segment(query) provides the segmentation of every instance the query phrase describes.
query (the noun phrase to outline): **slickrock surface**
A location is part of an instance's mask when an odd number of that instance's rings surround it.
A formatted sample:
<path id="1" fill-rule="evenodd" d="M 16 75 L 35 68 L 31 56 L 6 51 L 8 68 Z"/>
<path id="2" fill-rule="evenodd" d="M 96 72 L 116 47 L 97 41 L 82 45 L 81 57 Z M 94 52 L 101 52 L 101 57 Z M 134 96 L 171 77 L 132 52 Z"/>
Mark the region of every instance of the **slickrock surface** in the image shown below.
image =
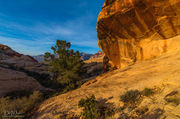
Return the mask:
<path id="1" fill-rule="evenodd" d="M 168 51 L 176 48 L 180 46 L 180 1 L 178 0 L 105 0 L 105 2 L 101 12 L 100 12 L 97 23 L 97 31 L 99 39 L 99 45 L 100 47 L 113 63 L 116 66 L 120 68 L 132 64 L 137 61 L 140 61 L 153 58 L 162 54 Z"/>
<path id="2" fill-rule="evenodd" d="M 8 93 L 10 93 L 14 91 L 19 91 L 23 90 L 32 91 L 36 90 L 47 91 L 52 91 L 49 89 L 47 89 L 41 85 L 39 83 L 37 80 L 29 76 L 27 75 L 29 74 L 25 73 L 25 70 L 28 71 L 40 73 L 46 73 L 48 72 L 44 70 L 46 69 L 38 63 L 35 59 L 30 56 L 24 55 L 17 52 L 10 48 L 10 47 L 0 44 L 0 97 L 3 96 L 4 96 Z M 23 68 L 24 72 L 22 70 Z M 21 68 L 21 72 L 20 70 Z"/>
<path id="3" fill-rule="evenodd" d="M 176 96 L 176 99 L 180 100 L 180 49 L 176 49 L 161 56 L 159 56 L 151 60 L 141 62 L 121 69 L 116 70 L 100 76 L 95 79 L 90 81 L 86 83 L 78 89 L 52 98 L 48 100 L 41 104 L 39 108 L 32 118 L 35 119 L 58 119 L 63 113 L 79 115 L 81 110 L 78 107 L 78 102 L 81 98 L 85 98 L 87 96 L 95 95 L 97 99 L 106 99 L 110 102 L 115 104 L 118 109 L 121 106 L 122 102 L 120 102 L 119 96 L 123 94 L 128 90 L 137 89 L 141 91 L 145 88 L 152 88 L 155 90 L 155 94 L 150 97 L 143 97 L 142 101 L 137 108 L 146 107 L 149 109 L 148 113 L 152 114 L 154 110 L 159 108 L 165 111 L 161 117 L 161 118 L 170 119 L 179 119 L 179 107 L 180 105 L 176 105 L 172 103 L 165 101 L 165 97 L 167 97 L 167 95 Z M 118 113 L 112 118 L 117 119 Z M 171 95 L 174 91 L 178 92 L 174 95 Z M 153 118 L 148 117 L 151 119 Z"/>
<path id="4" fill-rule="evenodd" d="M 25 73 L 16 71 L 14 70 L 3 68 L 0 67 L 0 97 L 4 96 L 8 93 L 15 91 L 21 91 L 19 90 L 25 91 L 23 90 L 28 91 L 32 91 L 32 92 L 36 90 L 44 91 L 48 91 L 49 90 L 43 87 L 43 86 L 38 83 L 38 81 L 33 78 L 26 75 Z"/>

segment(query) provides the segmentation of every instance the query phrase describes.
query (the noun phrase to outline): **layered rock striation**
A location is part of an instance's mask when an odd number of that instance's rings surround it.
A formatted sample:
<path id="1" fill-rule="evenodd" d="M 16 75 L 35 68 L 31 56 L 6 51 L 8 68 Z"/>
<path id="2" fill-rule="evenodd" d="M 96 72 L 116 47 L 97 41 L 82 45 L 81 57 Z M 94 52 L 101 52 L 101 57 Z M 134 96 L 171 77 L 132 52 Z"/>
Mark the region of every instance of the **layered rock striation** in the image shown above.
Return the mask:
<path id="1" fill-rule="evenodd" d="M 102 10 L 99 15 L 97 23 L 97 32 L 99 40 L 99 46 L 110 60 L 111 60 L 114 65 L 120 68 L 134 63 L 134 62 L 153 58 L 162 54 L 170 50 L 178 48 L 180 45 L 180 1 L 178 0 L 106 0 L 103 6 Z"/>
<path id="2" fill-rule="evenodd" d="M 46 92 L 44 91 L 51 91 L 51 90 L 42 86 L 37 80 L 32 77 L 28 76 L 26 73 L 10 69 L 6 68 L 4 68 L 0 66 L 0 97 L 6 96 L 9 93 L 19 91 L 27 91 L 32 92 L 36 90 L 42 91 Z"/>
<path id="3" fill-rule="evenodd" d="M 26 67 L 38 65 L 38 61 L 36 60 L 32 57 L 28 55 L 24 55 L 19 53 L 15 51 L 9 47 L 5 45 L 0 44 L 0 64 L 9 64 L 16 65 L 18 67 Z"/>
<path id="4" fill-rule="evenodd" d="M 46 88 L 38 82 L 37 78 L 39 77 L 35 76 L 38 74 L 41 75 L 45 74 L 49 74 L 46 70 L 45 66 L 42 65 L 38 63 L 39 62 L 30 56 L 21 54 L 15 51 L 9 47 L 5 45 L 0 44 L 0 97 L 5 96 L 10 93 L 18 91 L 33 91 L 38 90 L 47 92 L 48 91 L 53 91 L 50 89 Z M 33 74 L 37 74 L 34 76 L 31 74 Z"/>

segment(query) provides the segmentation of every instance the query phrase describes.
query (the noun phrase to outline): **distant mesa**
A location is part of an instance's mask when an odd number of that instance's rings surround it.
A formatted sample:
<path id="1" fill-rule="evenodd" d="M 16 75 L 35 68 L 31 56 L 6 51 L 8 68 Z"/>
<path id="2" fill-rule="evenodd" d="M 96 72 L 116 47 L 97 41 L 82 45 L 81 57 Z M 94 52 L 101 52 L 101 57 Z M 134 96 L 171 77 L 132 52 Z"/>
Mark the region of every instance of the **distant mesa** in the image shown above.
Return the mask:
<path id="1" fill-rule="evenodd" d="M 94 54 L 90 54 L 84 53 L 82 52 L 81 54 L 80 52 L 81 58 L 84 62 L 85 61 L 90 59 L 90 57 Z"/>
<path id="2" fill-rule="evenodd" d="M 35 56 L 31 56 L 39 62 L 44 62 L 44 55 L 39 55 Z"/>
<path id="3" fill-rule="evenodd" d="M 93 55 L 87 60 L 86 59 L 85 63 L 98 62 L 103 62 L 104 53 L 101 51 L 99 51 Z"/>
<path id="4" fill-rule="evenodd" d="M 104 53 L 102 51 L 98 51 L 98 52 L 90 57 L 90 59 L 102 57 L 104 56 Z"/>
<path id="5" fill-rule="evenodd" d="M 100 51 L 96 52 L 98 53 L 93 54 L 83 53 L 85 52 L 80 53 L 81 58 L 83 61 L 87 61 L 93 59 L 101 57 L 105 54 L 104 53 Z M 34 59 L 41 63 L 44 62 L 44 55 L 39 55 L 35 56 L 32 56 Z"/>

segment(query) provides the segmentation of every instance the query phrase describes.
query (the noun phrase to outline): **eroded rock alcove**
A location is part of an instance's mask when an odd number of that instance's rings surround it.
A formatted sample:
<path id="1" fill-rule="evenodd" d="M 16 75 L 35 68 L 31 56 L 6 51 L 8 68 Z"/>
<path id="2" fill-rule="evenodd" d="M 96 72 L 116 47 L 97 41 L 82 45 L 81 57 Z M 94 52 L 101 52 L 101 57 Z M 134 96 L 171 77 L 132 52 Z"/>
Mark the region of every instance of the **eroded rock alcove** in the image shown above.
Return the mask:
<path id="1" fill-rule="evenodd" d="M 135 62 L 153 58 L 171 50 L 178 48 L 180 45 L 180 1 L 178 0 L 106 0 L 103 6 L 102 10 L 99 15 L 97 23 L 97 32 L 99 40 L 99 46 L 110 60 L 112 61 L 113 65 L 119 67 L 123 67 L 134 63 Z"/>

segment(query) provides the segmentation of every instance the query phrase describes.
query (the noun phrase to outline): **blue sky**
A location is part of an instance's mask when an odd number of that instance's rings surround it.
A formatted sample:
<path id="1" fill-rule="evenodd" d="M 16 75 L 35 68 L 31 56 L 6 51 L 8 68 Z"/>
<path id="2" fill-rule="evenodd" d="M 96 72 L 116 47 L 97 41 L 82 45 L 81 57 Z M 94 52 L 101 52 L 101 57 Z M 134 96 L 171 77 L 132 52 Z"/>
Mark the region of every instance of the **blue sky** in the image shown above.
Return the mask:
<path id="1" fill-rule="evenodd" d="M 104 0 L 0 0 L 0 43 L 7 45 L 19 52 L 24 54 L 35 55 L 42 54 L 45 52 L 50 51 L 50 47 L 55 44 L 55 42 L 57 39 L 70 41 L 72 44 L 72 48 L 79 51 L 89 53 L 94 53 L 101 49 L 98 48 L 98 40 L 96 30 L 96 23 L 98 15 L 102 7 Z"/>

